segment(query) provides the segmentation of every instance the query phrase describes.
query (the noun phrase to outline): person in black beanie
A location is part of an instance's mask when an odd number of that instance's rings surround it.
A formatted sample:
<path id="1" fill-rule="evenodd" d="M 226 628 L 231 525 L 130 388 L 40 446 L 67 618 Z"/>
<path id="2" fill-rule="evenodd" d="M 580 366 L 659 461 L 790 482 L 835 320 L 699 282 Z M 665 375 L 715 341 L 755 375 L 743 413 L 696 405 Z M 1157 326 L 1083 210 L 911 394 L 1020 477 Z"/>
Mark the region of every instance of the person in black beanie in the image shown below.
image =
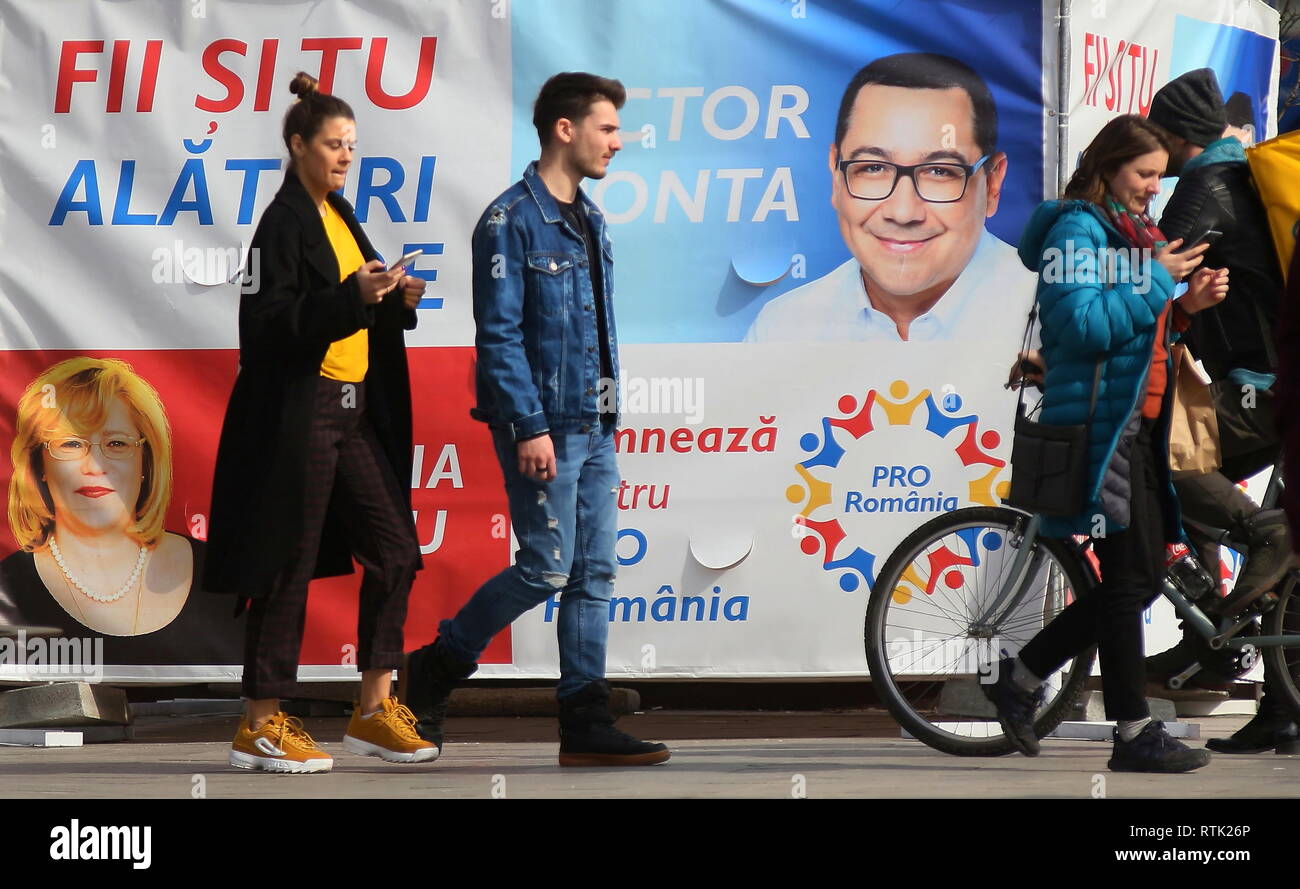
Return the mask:
<path id="1" fill-rule="evenodd" d="M 1199 68 L 1185 73 L 1170 81 L 1154 95 L 1148 114 L 1148 120 L 1164 129 L 1169 136 L 1173 148 L 1166 175 L 1179 176 L 1185 163 L 1201 153 L 1207 146 L 1222 139 L 1227 122 L 1224 101 L 1213 70 L 1209 68 Z"/>
<path id="2" fill-rule="evenodd" d="M 1246 148 L 1254 145 L 1256 141 L 1256 129 L 1254 119 L 1254 102 L 1249 95 L 1238 90 L 1225 102 L 1225 109 L 1227 125 L 1223 136 L 1235 136 Z"/>
<path id="3" fill-rule="evenodd" d="M 1224 102 L 1213 70 L 1203 67 L 1186 73 L 1164 85 L 1153 97 L 1148 119 L 1169 133 L 1172 149 L 1167 172 L 1180 177 L 1159 224 L 1169 239 L 1193 239 L 1209 228 L 1224 233 L 1203 255 L 1206 266 L 1229 269 L 1230 292 L 1226 300 L 1194 316 L 1183 338 L 1213 380 L 1223 466 L 1219 470 L 1201 474 L 1175 474 L 1175 486 L 1198 556 L 1213 578 L 1219 578 L 1219 541 L 1197 531 L 1197 524 L 1230 531 L 1236 548 L 1244 544 L 1249 558 L 1229 597 L 1210 599 L 1209 610 L 1239 615 L 1277 584 L 1291 564 L 1288 528 L 1283 510 L 1261 510 L 1237 484 L 1275 463 L 1281 446 L 1274 428 L 1274 387 L 1277 363 L 1274 334 L 1282 280 L 1263 206 L 1251 181 L 1242 143 L 1234 136 L 1223 136 L 1228 125 Z M 1279 704 L 1266 672 L 1264 696 L 1257 717 L 1230 738 L 1209 740 L 1207 748 L 1223 753 L 1251 753 L 1271 749 L 1299 752 L 1295 717 Z M 1148 672 L 1163 677 L 1180 674 L 1198 660 L 1187 634 L 1177 646 L 1148 660 Z"/>

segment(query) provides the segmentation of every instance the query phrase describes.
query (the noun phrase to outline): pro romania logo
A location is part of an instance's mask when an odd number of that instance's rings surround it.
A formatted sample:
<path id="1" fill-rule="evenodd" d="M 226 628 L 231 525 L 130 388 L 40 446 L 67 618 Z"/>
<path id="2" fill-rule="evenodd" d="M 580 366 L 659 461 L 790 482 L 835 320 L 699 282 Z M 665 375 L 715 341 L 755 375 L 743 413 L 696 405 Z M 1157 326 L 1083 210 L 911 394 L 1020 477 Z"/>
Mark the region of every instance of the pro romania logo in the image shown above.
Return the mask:
<path id="1" fill-rule="evenodd" d="M 975 504 L 994 506 L 1007 492 L 1009 481 L 999 479 L 1007 463 L 989 454 L 1002 442 L 996 430 L 981 430 L 978 414 L 963 414 L 963 398 L 947 387 L 936 397 L 928 388 L 913 394 L 906 380 L 894 380 L 886 393 L 874 388 L 861 398 L 846 393 L 837 400 L 838 416 L 821 417 L 819 431 L 808 431 L 798 440 L 803 451 L 811 455 L 793 467 L 800 480 L 786 488 L 786 498 L 791 504 L 804 504 L 794 520 L 801 529 L 800 548 L 808 556 L 819 556 L 824 570 L 837 573 L 840 589 L 851 593 L 865 583 L 870 590 L 875 578 L 876 552 L 852 540 L 840 517 L 832 515 L 842 499 L 845 511 L 906 513 L 898 520 L 916 526 L 933 514 Z M 908 427 L 941 440 L 963 465 L 975 471 L 965 483 L 965 496 L 922 496 L 914 489 L 909 496 L 864 497 L 862 491 L 835 491 L 835 471 L 848 454 L 860 451 L 873 434 L 890 427 Z M 930 480 L 928 467 L 918 466 L 902 479 L 921 486 Z M 918 480 L 916 470 L 924 470 L 924 480 Z"/>

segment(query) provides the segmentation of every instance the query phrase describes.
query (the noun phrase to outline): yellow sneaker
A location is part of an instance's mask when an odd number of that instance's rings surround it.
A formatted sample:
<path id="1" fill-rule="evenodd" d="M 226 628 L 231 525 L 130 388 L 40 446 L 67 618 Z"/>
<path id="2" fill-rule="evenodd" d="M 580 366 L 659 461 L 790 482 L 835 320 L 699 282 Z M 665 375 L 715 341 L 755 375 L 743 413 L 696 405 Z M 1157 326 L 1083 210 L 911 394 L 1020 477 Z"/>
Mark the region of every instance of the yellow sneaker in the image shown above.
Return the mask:
<path id="1" fill-rule="evenodd" d="M 346 749 L 359 755 L 377 756 L 388 762 L 410 763 L 432 761 L 439 756 L 439 747 L 421 738 L 416 731 L 416 717 L 406 706 L 399 704 L 395 695 L 383 700 L 380 710 L 367 717 L 363 717 L 360 705 L 355 707 L 343 741 Z"/>
<path id="2" fill-rule="evenodd" d="M 333 758 L 317 746 L 299 719 L 279 712 L 257 731 L 249 730 L 247 714 L 242 718 L 229 755 L 229 764 L 239 768 L 276 772 L 295 773 L 329 772 L 332 768 Z"/>

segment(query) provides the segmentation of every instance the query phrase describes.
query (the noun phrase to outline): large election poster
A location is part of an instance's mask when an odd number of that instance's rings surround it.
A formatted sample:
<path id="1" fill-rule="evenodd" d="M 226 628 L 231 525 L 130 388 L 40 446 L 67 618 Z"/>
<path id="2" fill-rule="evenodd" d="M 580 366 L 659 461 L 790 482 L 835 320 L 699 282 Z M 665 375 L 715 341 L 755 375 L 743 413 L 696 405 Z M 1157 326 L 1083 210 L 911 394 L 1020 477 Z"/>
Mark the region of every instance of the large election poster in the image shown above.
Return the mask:
<path id="1" fill-rule="evenodd" d="M 424 644 L 479 584 L 510 562 L 513 539 L 488 430 L 471 419 L 473 363 L 469 235 L 481 212 L 538 154 L 530 103 L 549 74 L 587 69 L 624 82 L 623 147 L 604 179 L 586 185 L 609 219 L 615 259 L 614 297 L 622 352 L 618 572 L 610 616 L 609 674 L 627 677 L 864 676 L 863 618 L 876 571 L 898 541 L 925 519 L 965 505 L 994 504 L 1005 490 L 1014 398 L 1002 385 L 1021 340 L 1035 282 L 1015 252 L 1019 233 L 1058 161 L 1044 137 L 1055 129 L 1056 71 L 1043 69 L 1053 19 L 1037 4 L 1008 0 L 845 0 L 841 2 L 516 0 L 246 2 L 149 0 L 61 6 L 9 0 L 0 4 L 0 461 L 9 521 L 0 524 L 0 619 L 105 638 L 105 677 L 125 681 L 229 680 L 239 676 L 243 628 L 230 599 L 198 590 L 220 420 L 238 369 L 237 279 L 256 222 L 286 174 L 280 129 L 293 73 L 305 69 L 356 109 L 359 150 L 343 190 L 373 244 L 390 259 L 416 246 L 428 289 L 407 342 L 416 417 L 412 501 L 425 564 L 411 593 L 406 645 Z M 300 679 L 355 677 L 356 576 L 313 584 Z M 1150 77 L 1168 78 L 1177 18 L 1215 25 L 1253 13 L 1258 0 L 1240 0 L 1175 16 L 1170 4 L 1132 3 L 1096 31 L 1130 46 L 1153 28 Z M 555 677 L 557 599 L 524 616 L 486 651 L 481 676 Z M 87 566 L 76 536 L 89 523 L 121 530 L 118 561 Z M 1070 106 L 1094 107 L 1076 91 L 1110 69 L 1074 46 Z M 1119 107 L 1113 102 L 1070 131 L 1074 151 Z M 1178 64 L 1193 67 L 1211 51 L 1186 36 Z M 1243 68 L 1241 89 L 1260 91 Z"/>
<path id="2" fill-rule="evenodd" d="M 435 623 L 510 558 L 505 502 L 486 430 L 467 416 L 472 399 L 469 234 L 479 211 L 510 179 L 511 27 L 499 10 L 483 2 L 261 3 L 235 0 L 0 5 L 0 68 L 5 96 L 0 103 L 0 449 L 8 522 L 0 524 L 0 570 L 10 621 L 104 637 L 105 677 L 173 680 L 239 677 L 244 619 L 234 619 L 234 599 L 197 590 L 211 499 L 212 472 L 223 413 L 238 369 L 238 276 L 257 220 L 284 179 L 287 151 L 280 135 L 293 74 L 305 69 L 355 108 L 361 147 L 343 190 L 372 242 L 390 260 L 417 246 L 425 250 L 414 272 L 429 281 L 418 327 L 407 336 L 415 400 L 412 499 L 425 564 L 409 603 L 408 639 L 413 645 L 432 638 Z M 313 585 L 302 656 L 303 678 L 355 676 L 356 576 Z M 126 462 L 100 457 L 104 469 L 124 478 L 82 477 L 78 460 L 60 461 L 45 445 L 56 432 L 100 440 L 115 411 L 125 412 L 143 443 Z M 104 599 L 116 596 L 135 569 L 137 526 L 145 511 L 165 534 L 147 550 L 144 579 L 108 603 L 87 595 L 74 580 Z M 123 529 L 108 546 L 125 557 L 89 566 L 76 530 L 105 525 Z M 504 633 L 485 653 L 488 661 L 510 663 L 510 635 Z M 74 429 L 51 428 L 51 413 L 66 413 Z M 168 603 L 161 609 L 140 608 L 145 592 Z M 62 543 L 63 566 L 53 558 L 46 538 Z"/>
<path id="3" fill-rule="evenodd" d="M 918 523 L 957 506 L 994 502 L 1007 478 L 1006 443 L 1015 400 L 1001 386 L 1022 334 L 1035 283 L 1014 252 L 1016 237 L 1041 193 L 1043 113 L 1040 12 L 1024 3 L 626 4 L 584 38 L 569 26 L 604 16 L 604 3 L 515 4 L 514 168 L 519 170 L 536 151 L 524 96 L 558 67 L 617 68 L 630 93 L 622 114 L 626 147 L 592 193 L 609 215 L 616 241 L 616 295 L 628 410 L 620 434 L 620 568 L 611 615 L 610 668 L 628 675 L 719 676 L 862 675 L 864 608 L 876 571 L 894 545 Z M 552 660 L 555 607 L 524 616 L 514 627 L 515 664 L 542 668 Z M 881 163 L 959 165 L 918 171 L 913 181 L 879 183 Z M 890 305 L 868 303 L 863 278 L 893 295 Z"/>

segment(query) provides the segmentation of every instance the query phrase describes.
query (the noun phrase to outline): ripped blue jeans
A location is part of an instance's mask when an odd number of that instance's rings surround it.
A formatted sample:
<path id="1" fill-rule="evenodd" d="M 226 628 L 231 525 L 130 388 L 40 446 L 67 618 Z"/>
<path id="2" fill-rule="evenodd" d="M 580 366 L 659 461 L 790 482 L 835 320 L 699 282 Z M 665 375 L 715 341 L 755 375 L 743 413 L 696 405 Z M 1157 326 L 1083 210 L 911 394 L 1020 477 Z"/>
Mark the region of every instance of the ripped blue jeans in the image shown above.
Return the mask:
<path id="1" fill-rule="evenodd" d="M 523 476 L 518 469 L 516 445 L 508 432 L 492 429 L 494 445 L 504 476 L 513 530 L 518 541 L 515 563 L 487 581 L 454 617 L 440 623 L 439 632 L 450 653 L 459 660 L 475 663 L 492 638 L 522 614 L 561 592 L 557 629 L 561 678 L 556 693 L 562 700 L 605 675 L 610 600 L 616 571 L 617 489 L 620 483 L 612 424 L 593 424 L 593 432 L 552 435 L 556 456 L 556 479 L 544 483 Z"/>

